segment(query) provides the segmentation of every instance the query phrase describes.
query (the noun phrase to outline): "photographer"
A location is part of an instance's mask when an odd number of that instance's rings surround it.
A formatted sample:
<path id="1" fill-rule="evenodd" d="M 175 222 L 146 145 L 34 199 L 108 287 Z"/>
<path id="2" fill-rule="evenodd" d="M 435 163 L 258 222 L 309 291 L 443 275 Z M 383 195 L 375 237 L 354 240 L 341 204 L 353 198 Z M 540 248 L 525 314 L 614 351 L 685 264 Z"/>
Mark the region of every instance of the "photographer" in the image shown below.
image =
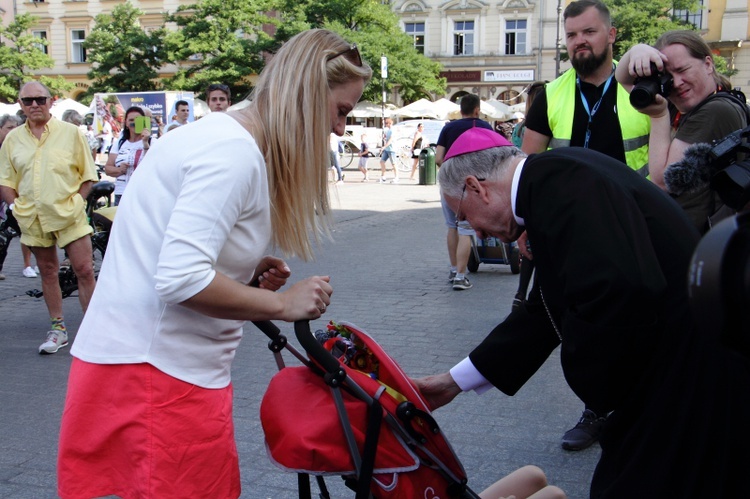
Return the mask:
<path id="1" fill-rule="evenodd" d="M 616 69 L 616 79 L 631 93 L 635 83 L 651 80 L 657 84 L 652 103 L 638 110 L 651 118 L 651 131 L 649 143 L 649 171 L 651 180 L 665 190 L 664 171 L 670 165 L 683 160 L 686 148 L 695 143 L 709 143 L 747 125 L 747 108 L 744 103 L 729 92 L 731 85 L 727 79 L 717 73 L 710 48 L 696 31 L 668 31 L 658 39 L 653 47 L 643 44 L 632 47 L 623 57 Z M 705 233 L 718 221 L 733 213 L 708 186 L 696 192 L 687 192 L 675 197 L 700 232 Z"/>

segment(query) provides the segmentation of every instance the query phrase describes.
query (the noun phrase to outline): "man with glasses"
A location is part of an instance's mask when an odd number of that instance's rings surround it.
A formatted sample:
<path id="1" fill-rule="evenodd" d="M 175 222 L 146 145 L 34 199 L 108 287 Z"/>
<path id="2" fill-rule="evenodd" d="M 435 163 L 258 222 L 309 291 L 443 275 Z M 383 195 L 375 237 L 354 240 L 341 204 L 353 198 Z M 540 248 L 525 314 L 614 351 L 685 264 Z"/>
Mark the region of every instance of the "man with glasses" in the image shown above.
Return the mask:
<path id="1" fill-rule="evenodd" d="M 226 112 L 231 103 L 231 90 L 226 84 L 210 84 L 206 90 L 206 102 L 211 112 Z"/>
<path id="2" fill-rule="evenodd" d="M 537 277 L 528 303 L 515 309 L 462 361 L 446 373 L 417 380 L 417 385 L 433 409 L 446 404 L 463 391 L 483 392 L 494 387 L 509 395 L 515 395 L 558 348 L 562 373 L 571 388 L 585 403 L 611 413 L 601 434 L 601 457 L 592 478 L 590 497 L 598 499 L 652 498 L 745 497 L 747 486 L 750 404 L 750 383 L 750 361 L 723 341 L 721 331 L 696 329 L 693 314 L 707 314 L 703 308 L 691 310 L 687 286 L 691 260 L 700 235 L 681 208 L 654 184 L 603 153 L 580 148 L 561 148 L 527 157 L 496 133 L 477 128 L 464 133 L 451 147 L 439 172 L 439 186 L 449 205 L 480 234 L 492 235 L 510 243 L 526 230 L 534 244 Z"/>
<path id="3" fill-rule="evenodd" d="M 85 211 L 85 199 L 97 177 L 96 168 L 85 135 L 77 126 L 57 120 L 49 113 L 52 103 L 50 91 L 41 83 L 34 81 L 23 85 L 19 94 L 19 103 L 27 118 L 26 123 L 9 133 L 0 152 L 0 193 L 4 201 L 8 203 L 21 229 L 21 242 L 30 247 L 35 256 L 41 274 L 43 295 L 50 316 L 51 326 L 45 341 L 39 348 L 39 354 L 52 354 L 68 344 L 68 336 L 63 316 L 62 295 L 58 280 L 59 260 L 56 245 L 65 250 L 78 280 L 79 301 L 85 313 L 96 284 L 92 262 L 91 230 Z"/>
<path id="4" fill-rule="evenodd" d="M 551 148 L 578 146 L 598 151 L 625 163 L 644 177 L 648 175 L 648 151 L 650 124 L 648 117 L 636 111 L 630 103 L 628 91 L 615 80 L 615 63 L 612 58 L 617 29 L 612 26 L 609 9 L 600 0 L 578 0 L 569 4 L 563 15 L 567 50 L 573 67 L 545 87 L 535 99 L 526 117 L 522 150 L 529 155 Z M 578 423 L 563 435 L 561 443 L 563 449 L 573 451 L 585 449 L 597 441 L 607 415 L 598 407 L 586 407 Z M 524 235 L 518 244 L 521 254 L 533 264 L 533 241 L 527 241 Z M 516 300 L 525 301 L 525 289 L 519 289 Z"/>

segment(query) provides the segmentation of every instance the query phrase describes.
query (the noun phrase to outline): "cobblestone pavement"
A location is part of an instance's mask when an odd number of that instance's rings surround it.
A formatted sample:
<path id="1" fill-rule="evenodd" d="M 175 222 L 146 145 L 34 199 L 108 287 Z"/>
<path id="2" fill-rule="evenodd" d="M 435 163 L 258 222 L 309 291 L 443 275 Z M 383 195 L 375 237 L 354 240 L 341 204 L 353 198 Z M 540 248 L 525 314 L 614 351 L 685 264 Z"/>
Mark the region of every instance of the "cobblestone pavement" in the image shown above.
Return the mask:
<path id="1" fill-rule="evenodd" d="M 398 185 L 363 182 L 360 172 L 347 170 L 345 184 L 334 188 L 334 242 L 324 241 L 314 262 L 290 261 L 294 280 L 317 274 L 330 275 L 335 292 L 325 318 L 353 322 L 371 334 L 413 378 L 445 371 L 463 358 L 509 311 L 517 280 L 507 265 L 481 264 L 477 273 L 469 275 L 474 287 L 465 291 L 453 291 L 448 284 L 444 226 L 436 186 L 417 186 L 415 181 L 402 180 Z M 21 255 L 17 240 L 13 241 L 3 272 L 8 278 L 0 283 L 0 334 L 4 343 L 0 355 L 0 498 L 57 498 L 55 469 L 58 428 L 71 358 L 67 348 L 50 357 L 36 354 L 48 325 L 44 301 L 24 295 L 28 289 L 41 288 L 41 280 L 21 277 Z M 583 407 L 562 378 L 558 350 L 517 395 L 509 398 L 495 389 L 483 395 L 464 394 L 434 414 L 467 471 L 471 488 L 481 490 L 508 472 L 526 464 L 536 464 L 546 471 L 550 482 L 563 488 L 571 498 L 587 498 L 589 481 L 600 452 L 598 445 L 577 453 L 563 451 L 558 443 L 562 434 L 578 420 Z M 241 461 L 243 498 L 296 498 L 296 476 L 277 469 L 266 456 L 258 414 L 260 401 L 268 382 L 277 369 L 264 336 L 249 324 L 234 364 L 236 437 Z M 82 319 L 78 300 L 73 297 L 63 300 L 68 328 L 74 332 Z M 326 480 L 334 497 L 354 497 L 335 477 Z M 279 323 L 283 331 L 293 338 L 290 325 Z M 313 328 L 324 327 L 325 321 L 313 322 Z M 371 178 L 379 178 L 379 172 L 372 170 Z M 370 168 L 377 168 L 377 161 L 371 160 Z"/>

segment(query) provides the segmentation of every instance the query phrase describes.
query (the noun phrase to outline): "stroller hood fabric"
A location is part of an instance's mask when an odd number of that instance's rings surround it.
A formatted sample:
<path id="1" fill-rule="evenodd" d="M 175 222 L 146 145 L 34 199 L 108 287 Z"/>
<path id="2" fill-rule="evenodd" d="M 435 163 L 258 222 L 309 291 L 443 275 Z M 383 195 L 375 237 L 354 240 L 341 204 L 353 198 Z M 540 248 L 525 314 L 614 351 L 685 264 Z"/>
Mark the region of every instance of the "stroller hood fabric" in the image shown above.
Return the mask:
<path id="1" fill-rule="evenodd" d="M 441 431 L 418 416 L 405 420 L 397 416 L 397 407 L 405 400 L 414 404 L 418 415 L 422 410 L 429 420 L 429 410 L 419 391 L 392 358 L 369 336 L 352 324 L 340 323 L 367 352 L 371 363 L 376 364 L 377 375 L 356 370 L 342 363 L 347 375 L 342 391 L 344 405 L 359 452 L 363 450 L 367 426 L 369 405 L 345 389 L 348 383 L 355 383 L 383 406 L 384 417 L 378 441 L 371 491 L 375 497 L 431 497 L 455 497 L 466 482 L 465 471 Z M 321 374 L 306 366 L 284 368 L 272 379 L 261 403 L 261 420 L 266 439 L 266 447 L 272 461 L 287 471 L 317 475 L 355 476 L 355 467 L 330 388 L 324 381 Z"/>

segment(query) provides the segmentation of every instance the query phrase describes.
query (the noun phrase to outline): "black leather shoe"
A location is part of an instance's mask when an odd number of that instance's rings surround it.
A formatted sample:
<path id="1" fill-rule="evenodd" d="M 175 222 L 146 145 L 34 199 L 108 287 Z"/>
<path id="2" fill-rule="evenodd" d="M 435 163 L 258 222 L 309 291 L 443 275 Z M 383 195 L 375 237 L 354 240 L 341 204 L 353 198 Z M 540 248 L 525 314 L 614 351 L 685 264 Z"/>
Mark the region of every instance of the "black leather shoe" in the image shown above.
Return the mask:
<path id="1" fill-rule="evenodd" d="M 566 432 L 562 438 L 561 445 L 564 450 L 573 451 L 577 451 L 585 449 L 589 447 L 599 440 L 604 424 L 606 421 L 606 417 L 600 417 L 589 409 L 585 409 L 578 423 L 571 429 Z"/>
<path id="2" fill-rule="evenodd" d="M 525 296 L 521 293 L 517 293 L 514 298 L 512 304 L 512 309 L 516 309 L 522 306 L 525 300 L 524 297 Z"/>

